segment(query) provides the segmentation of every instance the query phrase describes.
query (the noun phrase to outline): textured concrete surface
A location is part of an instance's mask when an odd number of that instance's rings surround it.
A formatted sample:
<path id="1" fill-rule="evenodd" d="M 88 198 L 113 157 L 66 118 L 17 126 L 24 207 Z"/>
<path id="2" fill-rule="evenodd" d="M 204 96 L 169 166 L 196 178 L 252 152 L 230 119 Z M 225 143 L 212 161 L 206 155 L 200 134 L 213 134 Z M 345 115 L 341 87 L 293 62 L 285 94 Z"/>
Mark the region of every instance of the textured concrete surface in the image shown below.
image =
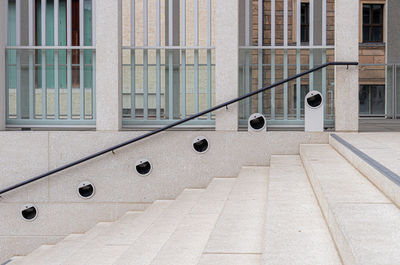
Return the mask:
<path id="1" fill-rule="evenodd" d="M 400 168 L 399 164 L 400 156 L 400 141 L 399 139 L 400 133 L 366 133 L 352 134 L 336 134 L 341 138 L 371 158 L 396 174 L 400 176 Z M 400 186 L 395 183 L 375 168 L 355 154 L 349 149 L 340 143 L 335 138 L 330 137 L 330 144 L 356 168 L 361 172 L 398 206 L 400 207 Z"/>
<path id="2" fill-rule="evenodd" d="M 121 47 L 122 40 L 121 35 L 122 28 L 121 23 L 122 1 L 97 0 L 96 3 L 96 89 L 96 126 L 97 130 L 116 131 L 120 129 L 122 125 L 122 99 L 121 95 L 122 89 L 122 83 L 121 66 L 122 62 Z"/>
<path id="3" fill-rule="evenodd" d="M 211 235 L 205 248 L 204 252 L 208 254 L 213 253 L 234 253 L 241 254 L 256 253 L 261 254 L 263 250 L 263 233 L 265 218 L 267 189 L 268 171 L 268 167 L 243 167 L 240 173 L 236 184 L 233 188 L 226 202 L 225 206 Z"/>
<path id="4" fill-rule="evenodd" d="M 270 168 L 268 193 L 267 214 L 265 226 L 265 230 L 263 260 L 263 264 L 300 264 L 298 265 L 307 264 L 342 264 L 318 204 L 299 156 L 297 155 L 284 155 L 282 156 L 272 156 L 270 163 Z"/>
<path id="5" fill-rule="evenodd" d="M 400 246 L 400 231 L 398 227 L 400 220 L 400 210 L 389 200 L 370 182 L 357 170 L 329 145 L 302 145 L 300 153 L 314 190 L 344 264 L 400 264 L 400 256 L 398 250 Z"/>
<path id="6" fill-rule="evenodd" d="M 93 203 L 119 203 L 114 206 L 119 208 L 119 216 L 125 211 L 143 209 L 147 204 L 159 199 L 174 199 L 186 188 L 205 188 L 214 177 L 222 177 L 237 176 L 241 167 L 245 165 L 268 165 L 271 154 L 299 154 L 299 143 L 328 143 L 328 133 L 280 132 L 250 133 L 246 132 L 196 132 L 170 131 L 124 148 L 120 150 L 88 162 L 2 196 L 0 200 L 0 207 L 8 218 L 3 223 L 15 225 L 10 231 L 26 231 L 29 225 L 34 227 L 29 236 L 59 236 L 59 231 L 75 232 L 70 229 L 75 227 L 80 233 L 89 227 L 84 217 L 86 204 L 91 214 L 90 222 L 108 221 L 110 208 L 89 206 Z M 5 187 L 73 161 L 102 149 L 143 134 L 145 132 L 89 132 L 55 131 L 43 132 L 39 131 L 27 132 L 8 131 L 0 133 L 0 151 L 1 171 L 0 186 Z M 26 203 L 34 203 L 39 205 L 39 219 L 30 225 L 21 220 L 19 209 Z M 84 200 L 77 195 L 77 187 L 81 181 L 90 181 L 95 185 L 96 193 L 90 200 Z M 135 172 L 134 163 L 141 158 L 149 158 L 153 165 L 153 171 L 148 177 L 141 177 Z M 192 150 L 192 140 L 199 135 L 205 135 L 209 140 L 210 148 L 205 154 L 199 155 Z M 52 216 L 51 212 L 64 211 L 56 206 L 49 206 L 54 203 L 63 206 L 70 216 L 64 218 Z M 75 219 L 74 223 L 64 228 L 65 220 Z M 53 220 L 50 230 L 44 225 Z M 173 156 L 167 155 L 171 153 L 177 154 Z M 3 235 L 12 236 L 7 232 Z M 23 156 L 20 150 L 24 150 Z M 68 204 L 74 205 L 68 208 Z M 2 231 L 6 230 L 7 224 Z"/>
<path id="7" fill-rule="evenodd" d="M 215 32 L 216 48 L 216 68 L 215 73 L 216 77 L 216 103 L 219 104 L 231 99 L 238 97 L 239 77 L 238 78 L 239 61 L 239 0 L 231 0 L 229 1 L 216 1 L 215 11 L 216 10 Z M 224 108 L 216 111 L 216 130 L 229 131 L 234 131 L 238 130 L 238 104 L 233 104 L 228 106 L 228 110 Z"/>
<path id="8" fill-rule="evenodd" d="M 40 247 L 24 258 L 11 262 L 11 265 L 51 265 L 102 264 L 124 265 L 123 264 L 157 265 L 217 264 L 260 264 L 266 200 L 268 171 L 268 167 L 243 167 L 238 178 L 215 178 L 206 189 L 187 189 L 179 195 L 177 199 L 172 201 L 157 201 L 142 213 L 129 211 L 117 221 L 100 223 L 84 234 L 71 234 L 56 245 Z"/>
<path id="9" fill-rule="evenodd" d="M 336 131 L 358 131 L 359 100 L 358 73 L 358 66 L 350 66 L 347 70 L 346 66 L 335 66 L 335 127 Z M 340 14 L 340 16 L 335 19 L 335 61 L 347 61 L 358 62 L 359 37 L 358 33 L 359 29 L 358 25 L 359 21 L 358 15 L 359 5 L 359 1 L 353 0 L 335 0 L 335 14 Z"/>

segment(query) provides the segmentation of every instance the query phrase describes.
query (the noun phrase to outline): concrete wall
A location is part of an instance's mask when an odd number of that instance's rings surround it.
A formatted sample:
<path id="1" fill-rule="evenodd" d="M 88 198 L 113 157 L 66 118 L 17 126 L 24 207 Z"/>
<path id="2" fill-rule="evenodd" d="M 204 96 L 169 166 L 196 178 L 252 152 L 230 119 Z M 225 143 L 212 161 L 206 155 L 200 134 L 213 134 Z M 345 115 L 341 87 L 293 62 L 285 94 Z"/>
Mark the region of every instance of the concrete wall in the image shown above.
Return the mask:
<path id="1" fill-rule="evenodd" d="M 215 177 L 232 177 L 237 175 L 242 165 L 269 165 L 270 154 L 298 154 L 300 143 L 328 143 L 328 133 L 278 132 L 250 133 L 246 132 L 221 132 L 169 131 L 103 156 L 6 194 L 0 199 L 0 248 L 0 262 L 14 255 L 22 255 L 45 243 L 51 243 L 70 233 L 84 232 L 89 229 L 97 222 L 114 220 L 127 211 L 144 209 L 148 204 L 158 199 L 173 199 L 185 188 L 204 188 Z M 0 132 L 0 158 L 1 170 L 0 187 L 5 187 L 73 161 L 94 152 L 137 136 L 145 132 L 75 132 L 71 131 L 47 132 L 11 132 Z M 33 203 L 38 206 L 39 214 L 37 220 L 28 223 L 22 220 L 20 210 L 25 203 Z M 88 200 L 81 199 L 76 192 L 79 183 L 88 180 L 95 184 L 96 192 L 94 197 Z M 200 134 L 209 138 L 210 148 L 205 154 L 198 154 L 193 151 L 191 145 L 194 138 Z M 149 159 L 154 166 L 150 176 L 142 177 L 135 172 L 135 162 L 143 157 Z"/>
<path id="2" fill-rule="evenodd" d="M 96 121 L 97 130 L 118 131 L 122 126 L 122 78 L 121 65 L 122 61 L 121 50 L 121 41 L 122 0 L 111 1 L 107 0 L 97 0 L 96 3 L 96 110 L 97 114 Z"/>
<path id="3" fill-rule="evenodd" d="M 346 66 L 335 66 L 335 127 L 336 131 L 358 131 L 359 99 L 358 70 L 359 72 L 358 66 L 351 66 L 347 68 Z M 341 14 L 335 18 L 335 61 L 353 61 L 358 62 L 358 39 L 359 33 L 358 22 L 359 0 L 336 0 L 335 5 L 335 14 Z"/>

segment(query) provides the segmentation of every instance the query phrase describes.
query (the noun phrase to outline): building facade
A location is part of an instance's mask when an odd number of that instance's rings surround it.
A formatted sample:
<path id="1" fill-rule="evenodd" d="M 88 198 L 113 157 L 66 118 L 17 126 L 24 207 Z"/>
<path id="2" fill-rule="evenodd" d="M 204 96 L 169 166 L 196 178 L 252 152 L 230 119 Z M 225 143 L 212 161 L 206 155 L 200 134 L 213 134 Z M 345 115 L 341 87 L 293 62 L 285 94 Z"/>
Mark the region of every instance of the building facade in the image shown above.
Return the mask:
<path id="1" fill-rule="evenodd" d="M 108 98 L 105 115 L 113 113 L 118 128 L 158 127 L 214 106 L 218 99 L 218 94 L 241 95 L 324 63 L 334 61 L 339 51 L 336 42 L 340 35 L 335 26 L 340 22 L 340 16 L 336 16 L 338 3 L 331 1 L 238 1 L 238 20 L 228 22 L 236 38 L 233 42 L 237 48 L 227 50 L 223 41 L 218 53 L 218 9 L 216 1 L 201 0 L 197 1 L 119 1 L 114 15 L 116 25 L 112 32 L 119 35 L 112 39 L 117 45 L 112 54 L 108 29 L 99 26 L 103 21 L 96 13 L 104 11 L 96 8 L 96 1 L 39 0 L 21 1 L 5 1 L 4 6 L 6 12 L 3 30 L 5 56 L 3 93 L 6 120 L 1 127 L 71 127 L 94 128 L 100 119 L 96 110 L 102 109 L 99 91 L 103 76 L 98 58 L 117 64 L 105 72 L 116 75 L 112 85 L 104 89 L 105 93 L 115 86 L 115 103 Z M 384 0 L 376 3 L 360 1 L 357 8 L 359 15 L 357 26 L 351 27 L 359 38 L 360 75 L 360 114 L 382 115 L 388 117 L 390 111 L 387 80 L 390 73 L 386 68 L 387 4 Z M 334 127 L 336 117 L 335 112 L 335 69 L 330 67 L 239 103 L 237 118 L 239 127 L 246 126 L 247 117 L 254 112 L 264 113 L 271 126 L 286 127 L 302 127 L 304 118 L 304 95 L 313 89 L 321 91 L 325 99 L 325 127 Z M 233 77 L 235 89 L 222 86 L 226 82 L 218 72 L 217 61 L 219 57 L 225 60 L 234 54 L 238 57 L 235 71 L 227 74 Z M 216 114 L 212 113 L 187 124 L 194 127 L 199 126 L 214 127 Z M 99 54 L 102 45 L 108 47 L 105 55 Z M 107 38 L 107 44 L 98 42 L 98 36 Z M 115 53 L 114 58 L 105 59 Z"/>

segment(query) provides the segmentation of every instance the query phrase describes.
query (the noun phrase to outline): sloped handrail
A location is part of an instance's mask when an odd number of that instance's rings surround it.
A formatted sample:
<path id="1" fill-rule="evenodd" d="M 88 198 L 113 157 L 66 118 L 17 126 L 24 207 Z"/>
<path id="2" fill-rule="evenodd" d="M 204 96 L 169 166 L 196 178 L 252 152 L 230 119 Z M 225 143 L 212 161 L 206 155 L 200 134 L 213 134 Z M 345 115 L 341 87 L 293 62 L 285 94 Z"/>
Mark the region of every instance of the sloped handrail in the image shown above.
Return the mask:
<path id="1" fill-rule="evenodd" d="M 182 119 L 160 128 L 144 134 L 140 136 L 105 149 L 88 156 L 54 169 L 42 174 L 8 187 L 0 190 L 0 195 L 26 185 L 64 170 L 73 167 L 82 163 L 118 149 L 127 145 L 131 144 L 172 128 L 189 121 L 209 113 L 245 99 L 270 89 L 291 81 L 303 76 L 307 75 L 313 72 L 320 70 L 329 66 L 338 66 L 342 65 L 346 66 L 353 65 L 358 65 L 358 62 L 330 62 L 315 67 L 301 73 L 295 75 L 283 80 L 236 98 L 217 105 L 213 107 L 206 110 L 200 112 L 189 117 Z"/>

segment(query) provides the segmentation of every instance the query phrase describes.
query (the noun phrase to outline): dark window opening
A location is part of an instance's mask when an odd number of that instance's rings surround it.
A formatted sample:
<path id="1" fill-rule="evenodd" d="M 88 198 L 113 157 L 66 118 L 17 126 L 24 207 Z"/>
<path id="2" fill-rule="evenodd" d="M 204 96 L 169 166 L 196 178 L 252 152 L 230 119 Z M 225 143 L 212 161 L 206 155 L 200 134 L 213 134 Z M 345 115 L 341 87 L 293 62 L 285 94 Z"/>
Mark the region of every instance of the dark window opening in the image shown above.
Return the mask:
<path id="1" fill-rule="evenodd" d="M 379 43 L 383 42 L 383 12 L 384 4 L 363 4 L 363 30 L 362 28 L 363 36 L 363 43 Z"/>
<path id="2" fill-rule="evenodd" d="M 359 101 L 360 105 L 359 107 L 360 115 L 385 115 L 385 85 L 360 85 L 359 96 Z"/>
<path id="3" fill-rule="evenodd" d="M 301 43 L 309 43 L 309 3 L 302 3 L 301 6 Z"/>

